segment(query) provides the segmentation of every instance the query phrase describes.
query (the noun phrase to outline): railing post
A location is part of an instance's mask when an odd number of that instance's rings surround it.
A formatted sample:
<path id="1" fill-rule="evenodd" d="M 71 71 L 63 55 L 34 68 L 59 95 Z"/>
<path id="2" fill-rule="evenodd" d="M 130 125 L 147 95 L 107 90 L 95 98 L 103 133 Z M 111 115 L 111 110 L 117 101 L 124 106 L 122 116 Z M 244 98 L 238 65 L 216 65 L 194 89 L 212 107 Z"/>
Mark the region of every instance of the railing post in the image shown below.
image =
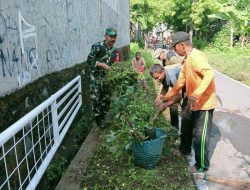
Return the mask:
<path id="1" fill-rule="evenodd" d="M 54 138 L 54 142 L 55 144 L 59 143 L 59 136 L 58 123 L 57 110 L 57 106 L 56 99 L 55 99 L 52 104 L 51 106 L 52 116 L 53 133 Z"/>
<path id="2" fill-rule="evenodd" d="M 78 93 L 80 93 L 82 92 L 81 81 L 81 77 L 79 77 L 78 84 L 79 82 Z M 82 96 L 79 96 L 80 99 L 79 104 L 82 105 Z"/>

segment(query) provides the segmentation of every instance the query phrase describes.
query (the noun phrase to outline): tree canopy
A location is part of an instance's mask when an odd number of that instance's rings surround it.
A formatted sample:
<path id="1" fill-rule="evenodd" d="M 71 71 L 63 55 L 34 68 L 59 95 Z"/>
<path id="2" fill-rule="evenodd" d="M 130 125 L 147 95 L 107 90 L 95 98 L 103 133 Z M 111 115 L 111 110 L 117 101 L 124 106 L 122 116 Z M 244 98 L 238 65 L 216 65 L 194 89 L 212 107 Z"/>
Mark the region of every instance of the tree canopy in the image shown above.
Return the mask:
<path id="1" fill-rule="evenodd" d="M 130 5 L 131 15 L 130 20 L 132 24 L 139 23 L 141 27 L 142 31 L 146 32 L 151 30 L 158 23 L 166 23 L 170 26 L 176 31 L 180 30 L 189 32 L 194 33 L 196 37 L 206 38 L 208 39 L 212 37 L 213 33 L 216 33 L 222 25 L 229 22 L 231 26 L 231 30 L 238 33 L 243 36 L 244 36 L 250 33 L 250 10 L 250 0 L 131 0 Z"/>

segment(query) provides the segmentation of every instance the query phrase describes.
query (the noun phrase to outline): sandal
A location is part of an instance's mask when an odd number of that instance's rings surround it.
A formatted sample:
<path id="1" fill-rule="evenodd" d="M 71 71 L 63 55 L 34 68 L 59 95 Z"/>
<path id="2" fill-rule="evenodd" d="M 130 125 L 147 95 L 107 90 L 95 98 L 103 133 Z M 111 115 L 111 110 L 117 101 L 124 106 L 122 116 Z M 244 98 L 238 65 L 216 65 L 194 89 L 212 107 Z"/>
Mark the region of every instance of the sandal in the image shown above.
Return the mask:
<path id="1" fill-rule="evenodd" d="M 199 172 L 198 171 L 195 166 L 189 166 L 188 169 L 189 172 L 194 173 L 201 173 Z"/>

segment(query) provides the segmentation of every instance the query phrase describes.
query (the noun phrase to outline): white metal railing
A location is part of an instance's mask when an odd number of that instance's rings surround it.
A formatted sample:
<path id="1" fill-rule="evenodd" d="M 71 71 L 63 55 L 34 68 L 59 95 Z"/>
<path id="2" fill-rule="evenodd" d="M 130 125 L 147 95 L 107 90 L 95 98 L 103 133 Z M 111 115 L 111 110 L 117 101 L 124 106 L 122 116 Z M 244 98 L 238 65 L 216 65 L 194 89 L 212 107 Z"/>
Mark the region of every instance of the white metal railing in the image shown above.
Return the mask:
<path id="1" fill-rule="evenodd" d="M 45 171 L 62 141 L 71 124 L 82 104 L 82 98 L 78 95 L 81 91 L 81 80 L 80 76 L 78 76 L 52 96 L 4 131 L 0 135 L 0 189 L 9 190 L 22 189 L 26 189 L 30 190 L 35 189 Z"/>

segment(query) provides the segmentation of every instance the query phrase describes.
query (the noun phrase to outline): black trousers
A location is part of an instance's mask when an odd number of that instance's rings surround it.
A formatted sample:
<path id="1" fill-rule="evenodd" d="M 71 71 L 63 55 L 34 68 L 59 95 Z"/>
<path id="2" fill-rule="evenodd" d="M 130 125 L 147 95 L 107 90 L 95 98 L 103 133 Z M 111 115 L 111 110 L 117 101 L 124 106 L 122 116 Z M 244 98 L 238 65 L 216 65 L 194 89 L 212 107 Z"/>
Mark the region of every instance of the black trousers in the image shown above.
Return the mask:
<path id="1" fill-rule="evenodd" d="M 186 97 L 183 101 L 182 108 L 181 117 L 182 115 L 181 129 L 181 133 L 180 138 L 181 142 L 180 147 L 180 151 L 184 154 L 189 154 L 191 151 L 192 141 L 194 147 L 196 164 L 195 165 L 198 171 L 203 172 L 208 170 L 210 165 L 209 154 L 209 141 L 213 124 L 212 122 L 213 118 L 213 113 L 214 109 L 210 110 L 206 110 L 190 111 L 190 109 L 188 105 L 188 100 Z"/>
<path id="2" fill-rule="evenodd" d="M 179 123 L 178 110 L 179 103 L 175 103 L 177 104 L 174 104 L 169 107 L 170 109 L 170 119 L 171 125 L 178 129 L 179 124 L 177 123 Z"/>
<path id="3" fill-rule="evenodd" d="M 180 142 L 180 146 L 179 148 L 181 153 L 185 155 L 185 154 L 189 154 L 191 153 L 192 141 L 193 123 L 192 117 L 192 113 L 189 106 L 188 105 L 188 97 L 184 98 L 181 107 L 182 111 L 181 112 L 181 127 Z"/>
<path id="4" fill-rule="evenodd" d="M 213 124 L 212 122 L 213 118 L 213 113 L 214 109 L 210 110 L 204 110 L 192 111 L 193 129 L 193 145 L 194 147 L 196 164 L 195 165 L 197 169 L 199 172 L 203 172 L 208 170 L 210 165 L 209 154 L 209 142 L 212 128 Z"/>

